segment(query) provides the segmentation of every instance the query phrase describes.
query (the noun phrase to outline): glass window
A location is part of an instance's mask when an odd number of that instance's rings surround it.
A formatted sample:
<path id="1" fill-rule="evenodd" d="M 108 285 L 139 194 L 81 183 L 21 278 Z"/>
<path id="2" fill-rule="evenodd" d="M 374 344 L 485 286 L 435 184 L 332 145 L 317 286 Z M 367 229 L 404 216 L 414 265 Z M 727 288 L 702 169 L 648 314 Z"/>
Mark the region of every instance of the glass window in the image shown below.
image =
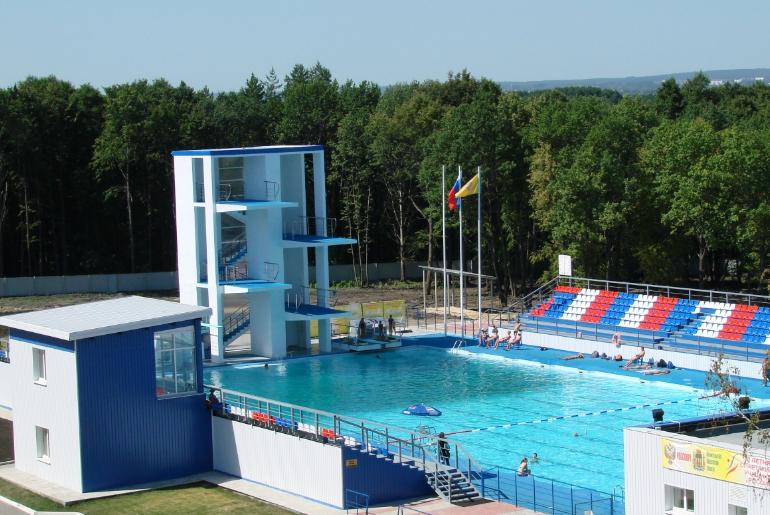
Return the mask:
<path id="1" fill-rule="evenodd" d="M 193 326 L 182 329 L 155 333 L 154 338 L 156 381 L 156 396 L 161 397 L 192 393 L 197 393 L 197 382 L 195 350 L 195 340 Z"/>
<path id="2" fill-rule="evenodd" d="M 5 326 L 0 326 L 0 361 L 8 363 L 10 362 L 9 355 L 9 329 Z"/>
<path id="3" fill-rule="evenodd" d="M 674 487 L 668 487 L 671 489 L 672 499 L 672 507 L 674 512 L 694 512 L 694 492 L 691 490 Z"/>
<path id="4" fill-rule="evenodd" d="M 49 434 L 49 429 L 37 426 L 35 427 L 36 435 L 36 455 L 37 459 L 45 462 L 50 463 Z"/>
<path id="5" fill-rule="evenodd" d="M 36 384 L 45 385 L 47 384 L 45 349 L 36 348 L 32 348 L 33 356 L 33 379 Z"/>
<path id="6" fill-rule="evenodd" d="M 728 505 L 728 515 L 748 515 L 748 511 L 746 507 L 744 507 L 733 505 Z"/>

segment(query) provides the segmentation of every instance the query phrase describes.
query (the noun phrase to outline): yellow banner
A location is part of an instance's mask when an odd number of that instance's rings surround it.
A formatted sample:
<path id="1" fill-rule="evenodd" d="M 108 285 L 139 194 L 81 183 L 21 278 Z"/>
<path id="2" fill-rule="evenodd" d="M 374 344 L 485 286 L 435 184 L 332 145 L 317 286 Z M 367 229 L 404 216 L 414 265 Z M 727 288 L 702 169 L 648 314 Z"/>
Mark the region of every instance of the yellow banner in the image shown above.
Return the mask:
<path id="1" fill-rule="evenodd" d="M 362 316 L 365 318 L 383 318 L 383 302 L 372 302 L 370 303 L 361 304 L 362 312 Z"/>
<path id="2" fill-rule="evenodd" d="M 710 478 L 745 485 L 767 488 L 770 481 L 770 458 L 763 458 L 749 455 L 746 459 L 742 453 L 717 447 L 687 443 L 664 438 L 660 438 L 662 464 L 664 468 L 670 469 Z"/>
<path id="3" fill-rule="evenodd" d="M 396 320 L 400 321 L 404 321 L 406 317 L 406 302 L 403 300 L 397 300 L 393 301 L 387 301 L 383 302 L 383 317 L 387 319 L 390 315 Z"/>

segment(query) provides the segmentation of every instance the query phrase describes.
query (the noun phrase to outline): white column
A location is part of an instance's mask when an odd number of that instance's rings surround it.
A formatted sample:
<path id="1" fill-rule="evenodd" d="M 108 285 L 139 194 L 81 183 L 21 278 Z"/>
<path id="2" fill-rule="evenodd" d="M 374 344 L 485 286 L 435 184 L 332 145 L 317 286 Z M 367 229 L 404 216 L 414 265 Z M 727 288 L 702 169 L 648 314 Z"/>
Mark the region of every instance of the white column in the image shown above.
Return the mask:
<path id="1" fill-rule="evenodd" d="M 325 175 L 324 152 L 314 152 L 313 156 L 314 190 L 314 212 L 317 219 L 316 228 L 317 234 L 323 234 L 326 227 L 326 204 Z M 329 289 L 329 276 L 328 247 L 320 247 L 315 248 L 316 254 L 316 284 L 319 289 Z M 321 352 L 331 352 L 331 324 L 329 319 L 318 320 L 319 347 Z"/>
<path id="2" fill-rule="evenodd" d="M 224 331 L 223 327 L 224 313 L 223 297 L 219 285 L 218 264 L 221 235 L 220 219 L 216 209 L 216 202 L 218 198 L 218 164 L 215 158 L 208 156 L 203 160 L 205 207 L 205 216 L 207 277 L 209 306 L 213 310 L 210 319 L 211 360 L 220 363 L 224 358 Z"/>

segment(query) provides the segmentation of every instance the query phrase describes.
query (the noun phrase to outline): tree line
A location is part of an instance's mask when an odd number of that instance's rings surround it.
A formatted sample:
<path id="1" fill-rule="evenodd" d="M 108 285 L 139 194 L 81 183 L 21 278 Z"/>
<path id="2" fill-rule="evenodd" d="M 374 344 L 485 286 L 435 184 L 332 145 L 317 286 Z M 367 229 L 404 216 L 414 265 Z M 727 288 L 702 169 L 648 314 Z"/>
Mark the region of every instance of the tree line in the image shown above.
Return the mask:
<path id="1" fill-rule="evenodd" d="M 0 91 L 0 276 L 46 275 L 174 270 L 176 266 L 172 149 L 320 143 L 326 146 L 328 214 L 338 219 L 338 230 L 359 240 L 352 248 L 334 250 L 333 261 L 355 265 L 357 281 L 365 285 L 367 262 L 400 261 L 419 259 L 438 264 L 441 258 L 442 165 L 447 167 L 447 190 L 461 166 L 467 181 L 480 165 L 483 170 L 483 271 L 497 277 L 497 293 L 504 299 L 555 274 L 557 254 L 572 254 L 575 273 L 589 277 L 667 283 L 696 281 L 715 288 L 728 281 L 754 288 L 767 284 L 770 248 L 770 87 L 759 83 L 749 87 L 727 84 L 712 88 L 703 73 L 681 85 L 672 79 L 663 82 L 654 96 L 626 96 L 596 88 L 568 88 L 531 93 L 503 92 L 498 84 L 466 73 L 450 73 L 445 81 L 416 82 L 383 88 L 371 82 L 338 82 L 323 65 L 297 66 L 282 80 L 272 71 L 262 78 L 252 75 L 239 91 L 218 93 L 160 80 L 119 84 L 99 90 L 88 85 L 76 87 L 54 77 L 30 78 Z M 464 206 L 467 256 L 475 256 L 475 201 Z M 457 260 L 457 213 L 448 214 L 448 257 Z"/>

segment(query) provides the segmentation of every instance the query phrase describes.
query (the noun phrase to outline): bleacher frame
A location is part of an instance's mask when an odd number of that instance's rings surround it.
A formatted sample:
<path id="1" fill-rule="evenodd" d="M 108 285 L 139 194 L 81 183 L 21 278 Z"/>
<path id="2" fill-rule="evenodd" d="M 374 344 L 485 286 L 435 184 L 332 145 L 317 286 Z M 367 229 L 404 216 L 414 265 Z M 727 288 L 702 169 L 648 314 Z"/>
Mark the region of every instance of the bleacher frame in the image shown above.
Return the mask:
<path id="1" fill-rule="evenodd" d="M 770 296 L 712 290 L 706 290 L 659 285 L 593 279 L 577 277 L 557 276 L 521 299 L 518 307 L 519 311 L 525 319 L 526 329 L 535 332 L 597 341 L 610 342 L 614 332 L 619 331 L 624 344 L 640 346 L 653 346 L 660 349 L 715 357 L 721 355 L 731 358 L 747 361 L 758 362 L 768 356 L 769 345 L 760 343 L 752 343 L 700 336 L 677 334 L 661 331 L 614 326 L 588 322 L 527 316 L 530 310 L 546 301 L 558 286 L 564 286 L 679 298 L 697 301 L 720 302 L 727 304 L 740 304 L 770 308 Z"/>

